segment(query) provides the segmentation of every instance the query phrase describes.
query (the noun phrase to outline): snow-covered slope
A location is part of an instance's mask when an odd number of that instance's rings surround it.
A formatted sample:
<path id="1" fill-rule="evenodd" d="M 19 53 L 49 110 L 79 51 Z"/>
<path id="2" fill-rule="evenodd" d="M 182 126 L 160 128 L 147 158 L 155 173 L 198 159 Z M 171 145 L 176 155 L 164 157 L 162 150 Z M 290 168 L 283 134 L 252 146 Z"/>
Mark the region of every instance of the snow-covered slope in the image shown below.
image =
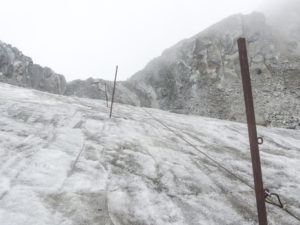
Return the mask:
<path id="1" fill-rule="evenodd" d="M 237 123 L 201 117 L 174 114 L 154 109 L 145 109 L 116 103 L 112 119 L 108 119 L 108 110 L 104 101 L 59 96 L 15 87 L 5 84 L 0 84 L 0 224 L 11 225 L 74 224 L 129 225 L 244 224 L 257 224 L 254 192 L 248 187 L 216 166 L 197 150 L 203 151 L 249 183 L 253 183 L 246 125 Z M 259 127 L 258 132 L 266 140 L 261 147 L 262 168 L 265 186 L 280 194 L 294 212 L 300 214 L 300 132 L 281 129 L 271 129 Z M 281 210 L 267 205 L 269 224 L 297 224 L 297 221 Z M 170 131 L 150 115 L 169 125 Z M 198 150 L 190 146 L 181 137 L 192 143 Z"/>

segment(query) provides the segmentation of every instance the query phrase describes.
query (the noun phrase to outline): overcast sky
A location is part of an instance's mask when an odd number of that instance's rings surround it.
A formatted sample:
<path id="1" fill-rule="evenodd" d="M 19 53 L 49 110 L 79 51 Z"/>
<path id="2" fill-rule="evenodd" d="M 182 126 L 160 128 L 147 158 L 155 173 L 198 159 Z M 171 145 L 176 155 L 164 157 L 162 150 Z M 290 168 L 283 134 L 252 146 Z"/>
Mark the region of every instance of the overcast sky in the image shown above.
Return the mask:
<path id="1" fill-rule="evenodd" d="M 91 77 L 113 80 L 115 65 L 119 65 L 118 80 L 124 80 L 143 68 L 151 59 L 161 54 L 163 50 L 181 40 L 192 36 L 209 26 L 228 16 L 237 13 L 248 13 L 261 8 L 266 1 L 275 2 L 270 0 L 25 0 L 0 0 L 0 40 L 11 44 L 33 59 L 35 63 L 52 68 L 56 72 L 64 75 L 68 81 L 76 79 L 84 79 Z"/>

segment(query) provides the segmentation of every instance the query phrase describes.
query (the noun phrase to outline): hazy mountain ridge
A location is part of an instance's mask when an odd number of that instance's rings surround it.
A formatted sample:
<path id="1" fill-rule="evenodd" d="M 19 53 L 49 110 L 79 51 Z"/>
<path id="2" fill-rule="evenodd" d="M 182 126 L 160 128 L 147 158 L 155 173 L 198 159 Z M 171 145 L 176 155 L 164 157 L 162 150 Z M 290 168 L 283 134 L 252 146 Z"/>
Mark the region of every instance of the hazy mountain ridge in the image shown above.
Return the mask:
<path id="1" fill-rule="evenodd" d="M 242 36 L 247 38 L 249 60 L 255 104 L 257 123 L 264 125 L 296 129 L 300 128 L 300 18 L 296 12 L 272 20 L 259 13 L 253 13 L 248 15 L 238 14 L 227 18 L 188 39 L 182 40 L 172 47 L 165 50 L 162 55 L 150 61 L 144 69 L 138 72 L 126 81 L 117 83 L 116 101 L 129 104 L 157 108 L 179 113 L 200 115 L 205 116 L 236 121 L 245 121 L 244 105 L 236 39 Z M 13 59 L 8 53 L 0 58 L 1 81 L 21 86 L 29 87 L 49 92 L 98 99 L 106 99 L 105 88 L 106 83 L 108 99 L 111 99 L 113 82 L 90 78 L 84 81 L 79 80 L 71 81 L 66 86 L 64 77 L 56 74 L 47 68 L 42 68 L 32 63 L 31 58 L 23 56 L 14 48 Z"/>
<path id="2" fill-rule="evenodd" d="M 289 26 L 284 26 L 284 19 L 276 26 L 272 25 L 275 21 L 269 20 L 261 13 L 254 13 L 247 15 L 237 15 L 231 16 L 201 32 L 190 39 L 183 40 L 172 47 L 165 50 L 162 55 L 150 61 L 144 69 L 138 72 L 125 82 L 119 82 L 117 90 L 117 101 L 131 104 L 157 108 L 185 114 L 195 114 L 205 116 L 237 121 L 245 121 L 244 103 L 236 39 L 240 37 L 246 37 L 248 45 L 248 53 L 256 111 L 256 118 L 258 124 L 296 129 L 300 128 L 300 77 L 299 73 L 300 63 L 300 22 L 296 18 L 292 24 L 290 19 L 285 16 L 285 20 L 289 22 Z M 104 92 L 90 88 L 92 86 L 83 87 L 77 81 L 68 85 L 67 93 L 85 97 L 95 96 L 104 99 Z M 104 87 L 104 83 L 98 83 L 100 89 Z M 112 82 L 107 83 L 111 91 Z"/>
<path id="3" fill-rule="evenodd" d="M 16 48 L 4 43 L 0 41 L 0 81 L 3 82 L 19 86 L 31 88 L 52 93 L 59 94 L 64 94 L 66 87 L 66 81 L 64 75 L 57 74 L 47 67 L 41 67 L 40 65 L 34 64 L 31 58 L 26 56 L 20 51 Z"/>
<path id="4" fill-rule="evenodd" d="M 300 79 L 299 70 L 300 66 L 299 35 L 299 23 L 293 24 L 292 29 L 286 28 L 285 32 L 289 31 L 291 33 L 281 33 L 281 27 L 275 27 L 267 23 L 265 16 L 257 12 L 246 16 L 240 15 L 232 16 L 214 25 L 190 39 L 182 41 L 173 47 L 168 49 L 159 57 L 155 59 L 146 66 L 144 70 L 140 71 L 128 80 L 133 90 L 141 92 L 146 89 L 147 95 L 140 98 L 142 106 L 155 107 L 181 113 L 189 113 L 218 118 L 240 121 L 245 121 L 243 96 L 236 40 L 240 37 L 246 37 L 248 44 L 248 53 L 256 111 L 257 122 L 264 125 L 270 125 L 291 128 L 299 128 L 300 124 Z"/>

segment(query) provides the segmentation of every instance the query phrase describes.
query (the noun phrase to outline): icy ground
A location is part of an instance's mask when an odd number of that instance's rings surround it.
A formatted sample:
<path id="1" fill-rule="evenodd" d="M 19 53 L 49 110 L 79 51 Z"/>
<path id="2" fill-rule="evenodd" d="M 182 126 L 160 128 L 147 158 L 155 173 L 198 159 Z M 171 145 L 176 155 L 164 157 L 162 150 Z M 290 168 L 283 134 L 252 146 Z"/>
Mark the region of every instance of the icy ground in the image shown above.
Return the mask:
<path id="1" fill-rule="evenodd" d="M 59 96 L 15 87 L 0 83 L 0 225 L 51 225 L 66 224 L 86 225 L 90 224 L 111 225 L 171 225 L 218 224 L 257 224 L 254 193 L 250 188 L 218 168 L 200 153 L 152 118 L 141 108 L 125 105 L 115 104 L 113 118 L 108 120 L 108 110 L 104 101 Z M 200 150 L 208 154 L 245 180 L 252 184 L 252 173 L 246 125 L 237 123 L 200 117 L 174 114 L 154 109 L 146 109 L 151 114 L 165 123 L 174 131 L 192 143 Z M 263 136 L 265 141 L 261 147 L 261 154 L 265 186 L 280 194 L 295 213 L 300 214 L 300 131 L 259 127 L 259 135 Z M 267 205 L 269 224 L 298 224 L 298 222 L 280 209 Z"/>

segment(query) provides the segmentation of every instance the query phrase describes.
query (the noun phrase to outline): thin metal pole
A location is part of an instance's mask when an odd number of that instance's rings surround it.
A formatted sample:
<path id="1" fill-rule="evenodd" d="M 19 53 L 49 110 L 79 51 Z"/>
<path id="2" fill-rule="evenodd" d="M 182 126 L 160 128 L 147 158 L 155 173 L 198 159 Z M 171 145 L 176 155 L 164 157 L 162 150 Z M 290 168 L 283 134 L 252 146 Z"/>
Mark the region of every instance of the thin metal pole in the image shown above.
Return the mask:
<path id="1" fill-rule="evenodd" d="M 107 107 L 108 109 L 108 101 L 107 88 L 106 83 L 104 84 L 105 86 L 105 93 L 106 99 Z"/>
<path id="2" fill-rule="evenodd" d="M 249 138 L 251 153 L 252 164 L 254 180 L 257 207 L 258 215 L 259 225 L 267 225 L 267 219 L 265 203 L 265 195 L 264 191 L 263 184 L 259 151 L 257 134 L 255 117 L 251 85 L 250 75 L 247 55 L 246 42 L 245 38 L 239 38 L 237 42 L 238 42 L 239 55 L 242 78 L 243 87 L 246 112 Z"/>
<path id="3" fill-rule="evenodd" d="M 112 115 L 112 111 L 114 99 L 116 84 L 117 75 L 118 69 L 118 64 L 116 67 L 115 75 L 114 84 L 112 98 L 111 102 L 110 115 L 110 119 Z"/>

